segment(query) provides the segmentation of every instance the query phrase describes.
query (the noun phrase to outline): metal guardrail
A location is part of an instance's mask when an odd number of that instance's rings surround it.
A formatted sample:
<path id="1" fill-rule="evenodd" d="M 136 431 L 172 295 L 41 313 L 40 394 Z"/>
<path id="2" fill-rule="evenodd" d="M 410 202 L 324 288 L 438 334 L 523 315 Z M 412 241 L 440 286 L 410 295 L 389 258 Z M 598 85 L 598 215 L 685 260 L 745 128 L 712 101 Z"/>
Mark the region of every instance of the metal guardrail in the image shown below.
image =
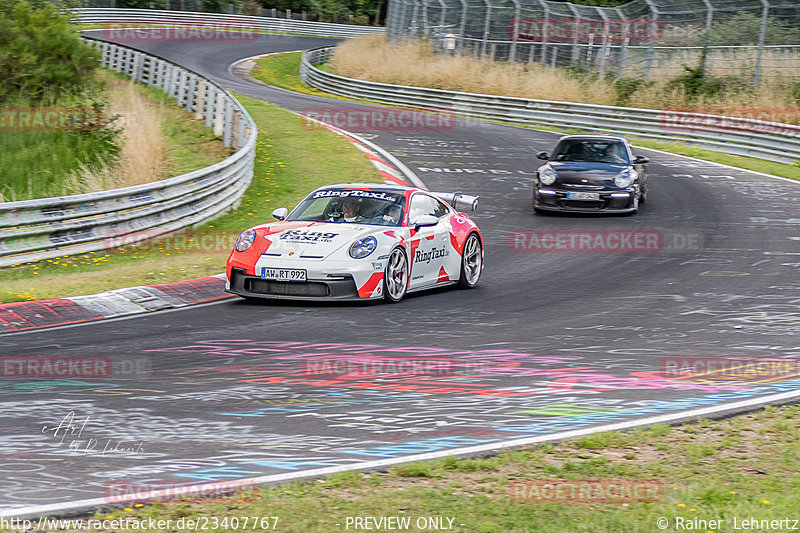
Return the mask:
<path id="1" fill-rule="evenodd" d="M 135 25 L 187 26 L 207 26 L 211 28 L 245 31 L 259 31 L 303 34 L 330 37 L 352 37 L 386 31 L 382 27 L 350 25 L 265 17 L 163 10 L 104 8 L 85 8 L 72 10 L 75 22 L 88 25 L 102 24 L 111 32 L 115 30 L 131 28 Z"/>
<path id="2" fill-rule="evenodd" d="M 193 72 L 162 59 L 130 48 L 92 39 L 86 40 L 102 52 L 102 64 L 110 69 L 127 75 L 137 81 L 160 88 L 186 110 L 205 120 L 206 127 L 214 127 L 214 135 L 221 135 L 225 146 L 235 146 L 239 150 L 221 162 L 186 174 L 156 182 L 108 191 L 60 197 L 0 203 L 0 267 L 110 248 L 193 226 L 213 218 L 236 205 L 252 179 L 258 129 L 243 106 L 226 90 Z"/>
<path id="3" fill-rule="evenodd" d="M 528 125 L 542 124 L 629 135 L 670 142 L 679 142 L 725 153 L 759 158 L 782 163 L 797 164 L 800 159 L 800 126 L 752 119 L 726 116 L 541 100 L 449 91 L 436 89 L 378 83 L 344 77 L 320 70 L 313 65 L 329 61 L 334 47 L 326 47 L 304 52 L 300 69 L 300 77 L 307 85 L 338 95 L 368 100 L 383 104 L 433 110 L 465 117 L 486 119 Z"/>

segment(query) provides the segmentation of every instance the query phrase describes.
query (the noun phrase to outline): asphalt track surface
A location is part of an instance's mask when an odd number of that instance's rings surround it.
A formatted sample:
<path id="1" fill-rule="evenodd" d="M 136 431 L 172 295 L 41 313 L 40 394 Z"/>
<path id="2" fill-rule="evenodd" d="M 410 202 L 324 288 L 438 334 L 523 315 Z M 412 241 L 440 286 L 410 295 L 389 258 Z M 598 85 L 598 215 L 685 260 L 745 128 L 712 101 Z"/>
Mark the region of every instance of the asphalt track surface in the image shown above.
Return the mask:
<path id="1" fill-rule="evenodd" d="M 454 453 L 548 439 L 567 431 L 685 418 L 707 407 L 720 412 L 744 409 L 747 402 L 778 401 L 799 392 L 798 372 L 784 368 L 764 375 L 713 371 L 704 375 L 676 375 L 669 365 L 737 358 L 767 358 L 796 364 L 800 358 L 800 240 L 800 184 L 667 154 L 636 150 L 651 157 L 648 201 L 638 215 L 625 217 L 535 216 L 529 206 L 536 151 L 551 149 L 556 133 L 462 120 L 442 131 L 359 131 L 414 170 L 432 190 L 455 190 L 481 195 L 481 209 L 473 215 L 484 233 L 487 266 L 479 286 L 472 290 L 447 289 L 412 295 L 399 305 L 270 303 L 252 304 L 236 299 L 174 311 L 0 337 L 0 355 L 74 355 L 110 357 L 114 370 L 109 378 L 48 381 L 2 379 L 0 508 L 6 515 L 37 511 L 52 503 L 109 498 L 146 486 L 157 488 L 196 483 L 229 483 L 247 478 L 284 479 L 332 470 L 384 465 L 425 454 Z M 266 35 L 257 41 L 232 44 L 179 43 L 134 45 L 202 73 L 237 93 L 272 102 L 288 109 L 371 107 L 287 92 L 235 78 L 228 69 L 235 60 L 259 54 L 327 45 L 331 39 Z M 543 248 L 560 231 L 567 236 L 599 231 L 606 236 L 632 232 L 660 236 L 659 246 L 623 252 Z M 352 362 L 375 364 L 382 374 L 366 373 Z M 432 360 L 438 370 L 419 373 L 419 365 Z M 402 362 L 418 364 L 411 373 L 396 365 Z"/>

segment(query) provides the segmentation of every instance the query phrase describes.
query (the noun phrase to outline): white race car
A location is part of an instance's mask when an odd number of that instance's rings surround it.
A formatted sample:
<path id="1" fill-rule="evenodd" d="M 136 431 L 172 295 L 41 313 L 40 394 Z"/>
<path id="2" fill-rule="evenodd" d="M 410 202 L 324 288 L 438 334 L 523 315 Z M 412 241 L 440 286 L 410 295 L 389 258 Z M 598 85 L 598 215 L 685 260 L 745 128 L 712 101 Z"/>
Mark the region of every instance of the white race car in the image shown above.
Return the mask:
<path id="1" fill-rule="evenodd" d="M 458 283 L 460 287 L 471 288 L 478 283 L 484 266 L 483 241 L 477 226 L 463 211 L 477 209 L 477 197 L 450 193 L 434 193 L 421 189 L 390 185 L 364 184 L 339 184 L 322 187 L 312 192 L 290 214 L 286 208 L 275 209 L 272 214 L 278 221 L 253 227 L 241 233 L 227 262 L 227 291 L 246 298 L 330 299 L 353 300 L 382 298 L 397 303 L 409 292 Z"/>

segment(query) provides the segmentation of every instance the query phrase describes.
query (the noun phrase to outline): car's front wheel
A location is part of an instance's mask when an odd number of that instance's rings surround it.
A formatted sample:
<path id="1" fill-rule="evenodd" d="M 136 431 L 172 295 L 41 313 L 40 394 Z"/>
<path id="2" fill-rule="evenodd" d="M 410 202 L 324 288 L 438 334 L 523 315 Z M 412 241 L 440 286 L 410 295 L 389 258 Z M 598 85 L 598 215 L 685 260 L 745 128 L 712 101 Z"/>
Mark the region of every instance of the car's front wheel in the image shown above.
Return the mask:
<path id="1" fill-rule="evenodd" d="M 468 236 L 464 246 L 462 256 L 460 278 L 457 285 L 462 288 L 471 288 L 477 285 L 482 271 L 483 263 L 483 255 L 482 246 L 479 238 L 475 232 Z"/>
<path id="2" fill-rule="evenodd" d="M 388 259 L 387 265 L 385 270 L 383 287 L 384 299 L 389 302 L 394 303 L 401 301 L 407 292 L 409 267 L 408 261 L 405 252 L 399 247 L 393 250 Z"/>

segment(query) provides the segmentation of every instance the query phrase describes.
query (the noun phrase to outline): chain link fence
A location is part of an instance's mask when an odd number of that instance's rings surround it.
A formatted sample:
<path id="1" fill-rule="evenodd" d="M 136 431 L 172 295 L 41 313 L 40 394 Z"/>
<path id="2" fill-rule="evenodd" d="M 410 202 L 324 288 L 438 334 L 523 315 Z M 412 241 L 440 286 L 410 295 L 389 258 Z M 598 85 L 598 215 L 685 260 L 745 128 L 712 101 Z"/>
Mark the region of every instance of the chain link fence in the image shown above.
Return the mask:
<path id="1" fill-rule="evenodd" d="M 756 87 L 767 75 L 800 80 L 800 3 L 782 0 L 634 0 L 617 8 L 581 6 L 569 3 L 544 0 L 391 0 L 388 8 L 387 33 L 391 40 L 426 38 L 438 51 L 513 62 L 537 62 L 557 67 L 571 67 L 600 74 L 647 80 L 673 78 L 686 73 L 684 64 L 716 77 L 747 76 Z"/>

